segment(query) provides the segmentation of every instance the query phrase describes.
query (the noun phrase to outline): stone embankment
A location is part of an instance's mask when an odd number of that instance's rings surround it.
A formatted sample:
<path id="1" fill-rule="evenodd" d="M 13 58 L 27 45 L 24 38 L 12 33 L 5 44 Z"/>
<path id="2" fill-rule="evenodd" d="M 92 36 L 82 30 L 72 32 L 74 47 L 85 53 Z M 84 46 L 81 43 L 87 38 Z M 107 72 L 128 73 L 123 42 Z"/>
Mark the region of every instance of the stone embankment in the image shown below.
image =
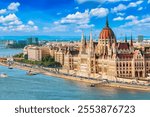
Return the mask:
<path id="1" fill-rule="evenodd" d="M 150 86 L 140 85 L 125 83 L 112 82 L 112 81 L 103 80 L 92 78 L 83 77 L 75 76 L 67 74 L 61 73 L 56 72 L 47 70 L 48 69 L 39 68 L 35 68 L 31 67 L 31 65 L 28 66 L 20 64 L 21 63 L 16 63 L 15 65 L 14 63 L 12 67 L 15 68 L 23 70 L 28 71 L 30 70 L 34 72 L 39 73 L 46 75 L 55 77 L 60 78 L 66 79 L 69 80 L 73 80 L 75 81 L 88 83 L 89 86 L 94 87 L 105 87 L 103 86 L 110 87 L 121 88 L 125 89 L 136 90 L 146 91 L 150 91 Z M 0 61 L 0 65 L 8 67 L 8 65 L 4 63 L 1 63 Z"/>

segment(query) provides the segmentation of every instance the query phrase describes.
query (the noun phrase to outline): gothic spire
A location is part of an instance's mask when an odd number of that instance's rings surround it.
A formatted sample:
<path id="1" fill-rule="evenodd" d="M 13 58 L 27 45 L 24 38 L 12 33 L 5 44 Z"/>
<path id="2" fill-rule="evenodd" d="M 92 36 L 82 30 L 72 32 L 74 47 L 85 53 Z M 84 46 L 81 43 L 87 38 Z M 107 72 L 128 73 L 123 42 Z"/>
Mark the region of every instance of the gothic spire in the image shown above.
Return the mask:
<path id="1" fill-rule="evenodd" d="M 91 28 L 90 35 L 90 41 L 94 40 L 93 39 L 92 34 L 92 30 Z"/>
<path id="2" fill-rule="evenodd" d="M 85 46 L 87 43 L 86 34 L 85 37 Z"/>
<path id="3" fill-rule="evenodd" d="M 125 43 L 127 43 L 127 36 L 125 34 Z"/>
<path id="4" fill-rule="evenodd" d="M 106 27 L 109 27 L 108 15 L 106 18 Z"/>
<path id="5" fill-rule="evenodd" d="M 82 40 L 84 40 L 84 32 L 82 31 L 81 41 Z"/>
<path id="6" fill-rule="evenodd" d="M 132 33 L 131 34 L 131 43 L 130 41 L 131 46 L 133 46 L 133 42 Z"/>
<path id="7" fill-rule="evenodd" d="M 92 35 L 92 31 L 91 29 L 90 36 L 90 47 L 93 48 L 93 39 Z"/>

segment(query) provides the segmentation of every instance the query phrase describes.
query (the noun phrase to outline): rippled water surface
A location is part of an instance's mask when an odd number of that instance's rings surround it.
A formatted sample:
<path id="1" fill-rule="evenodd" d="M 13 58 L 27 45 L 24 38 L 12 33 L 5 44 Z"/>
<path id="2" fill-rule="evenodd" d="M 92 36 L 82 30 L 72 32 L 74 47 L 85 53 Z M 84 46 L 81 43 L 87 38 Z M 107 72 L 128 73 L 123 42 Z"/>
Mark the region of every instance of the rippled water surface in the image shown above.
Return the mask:
<path id="1" fill-rule="evenodd" d="M 130 90 L 126 90 L 111 88 L 92 88 L 88 86 L 88 84 L 76 82 L 74 81 L 57 78 L 43 75 L 29 76 L 26 75 L 26 71 L 15 69 L 10 70 L 6 67 L 0 66 L 0 73 L 7 73 L 8 77 L 9 78 L 0 78 L 0 99 L 4 99 L 23 100 L 21 99 L 30 100 L 51 100 L 55 99 L 62 100 L 72 100 L 76 99 L 78 100 L 83 99 L 88 100 L 104 100 L 106 99 L 119 100 L 126 99 L 124 100 L 133 99 L 150 99 L 150 93 L 146 92 L 136 91 Z"/>
<path id="2" fill-rule="evenodd" d="M 22 49 L 14 49 L 4 48 L 0 47 L 0 57 L 4 57 L 13 56 L 14 55 L 22 52 Z"/>

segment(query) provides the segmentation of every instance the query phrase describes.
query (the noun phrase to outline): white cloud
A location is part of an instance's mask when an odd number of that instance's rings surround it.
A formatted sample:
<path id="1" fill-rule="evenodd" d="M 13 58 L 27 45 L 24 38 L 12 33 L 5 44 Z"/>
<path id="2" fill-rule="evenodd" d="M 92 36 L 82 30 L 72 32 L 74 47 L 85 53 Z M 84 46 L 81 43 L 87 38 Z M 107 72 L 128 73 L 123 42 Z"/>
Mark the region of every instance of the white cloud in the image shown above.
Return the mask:
<path id="1" fill-rule="evenodd" d="M 62 31 L 71 30 L 77 32 L 80 30 L 94 27 L 95 26 L 94 24 L 90 24 L 90 19 L 93 17 L 105 17 L 109 12 L 109 10 L 105 8 L 94 8 L 96 9 L 86 10 L 83 12 L 76 11 L 78 12 L 71 14 L 69 14 L 65 17 L 64 17 L 57 21 L 53 22 L 52 26 L 50 26 L 54 28 L 53 29 L 52 31 L 51 28 L 49 28 L 45 27 L 44 30 L 44 31 L 48 31 L 47 30 L 51 32 L 54 30 L 55 31 L 61 32 Z"/>
<path id="2" fill-rule="evenodd" d="M 33 28 L 35 31 L 39 30 L 38 26 L 34 26 Z"/>
<path id="3" fill-rule="evenodd" d="M 117 2 L 128 1 L 132 1 L 130 0 L 107 0 L 105 1 L 112 2 Z"/>
<path id="4" fill-rule="evenodd" d="M 103 2 L 105 0 L 75 0 L 77 3 L 81 4 L 87 2 Z"/>
<path id="5" fill-rule="evenodd" d="M 17 31 L 21 32 L 19 31 L 26 32 L 37 31 L 38 29 L 38 27 L 36 26 L 32 26 L 21 24 L 22 25 L 18 25 L 14 26 L 16 25 L 5 26 L 1 26 L 0 29 L 2 31 L 9 32 L 16 31 L 19 32 Z"/>
<path id="6" fill-rule="evenodd" d="M 130 5 L 126 6 L 129 8 L 132 7 L 136 7 L 144 2 L 142 1 L 144 0 L 140 0 L 136 2 L 132 2 L 128 4 Z"/>
<path id="7" fill-rule="evenodd" d="M 8 15 L 4 17 L 5 16 L 0 16 L 0 23 L 3 25 L 18 25 L 22 24 L 22 20 L 21 22 L 18 17 L 14 14 L 10 14 Z"/>
<path id="8" fill-rule="evenodd" d="M 141 19 L 132 20 L 128 22 L 127 22 L 124 24 L 118 27 L 114 28 L 113 28 L 115 33 L 118 35 L 125 34 L 126 33 L 127 34 L 131 34 L 131 30 L 132 32 L 132 34 L 137 35 L 141 34 L 145 35 L 149 35 L 149 32 L 148 31 L 150 27 L 150 16 L 148 15 L 146 16 L 145 16 Z"/>
<path id="9" fill-rule="evenodd" d="M 117 13 L 118 16 L 124 16 L 126 14 L 124 13 Z"/>
<path id="10" fill-rule="evenodd" d="M 4 27 L 0 26 L 0 31 L 8 31 L 8 27 Z"/>
<path id="11" fill-rule="evenodd" d="M 81 4 L 87 2 L 97 2 L 101 3 L 110 2 L 115 2 L 128 1 L 132 1 L 130 0 L 74 0 L 78 3 Z"/>
<path id="12" fill-rule="evenodd" d="M 8 11 L 5 9 L 1 9 L 0 12 L 0 14 L 4 14 Z"/>
<path id="13" fill-rule="evenodd" d="M 90 18 L 89 15 L 89 11 L 88 10 L 84 10 L 86 11 L 82 13 L 81 12 L 77 12 L 74 14 L 70 14 L 60 20 L 60 23 L 63 24 L 85 24 L 89 23 Z"/>
<path id="14" fill-rule="evenodd" d="M 16 31 L 22 31 L 26 32 L 37 31 L 38 29 L 38 27 L 37 26 L 33 26 L 27 25 L 21 24 L 23 25 L 19 25 L 17 26 L 12 28 L 11 30 Z"/>
<path id="15" fill-rule="evenodd" d="M 22 21 L 18 20 L 16 20 L 11 22 L 7 24 L 4 25 L 18 25 L 22 24 Z"/>
<path id="16" fill-rule="evenodd" d="M 44 27 L 43 30 L 45 32 L 64 32 L 68 30 L 68 27 L 65 25 L 56 25 L 51 28 L 49 27 Z"/>
<path id="17" fill-rule="evenodd" d="M 107 8 L 94 8 L 96 9 L 91 9 L 90 14 L 91 16 L 104 17 L 108 15 L 109 11 Z"/>
<path id="18" fill-rule="evenodd" d="M 138 5 L 139 5 L 143 3 L 145 1 L 142 0 L 140 0 L 135 3 Z"/>
<path id="19" fill-rule="evenodd" d="M 113 19 L 115 21 L 121 21 L 125 19 L 122 17 L 118 17 Z"/>
<path id="20" fill-rule="evenodd" d="M 18 6 L 19 8 L 20 4 L 19 2 L 14 3 L 16 2 L 12 2 L 8 7 L 8 10 L 17 11 L 18 11 Z"/>
<path id="21" fill-rule="evenodd" d="M 90 24 L 92 25 L 84 24 L 82 25 L 80 25 L 75 28 L 80 29 L 85 29 L 94 27 L 96 25 Z"/>
<path id="22" fill-rule="evenodd" d="M 118 6 L 113 8 L 114 9 L 111 9 L 112 12 L 116 12 L 124 10 L 128 9 L 127 8 L 124 4 L 119 4 Z"/>
<path id="23" fill-rule="evenodd" d="M 34 25 L 34 22 L 30 20 L 28 21 L 28 25 Z"/>
<path id="24" fill-rule="evenodd" d="M 79 30 L 87 28 L 91 28 L 95 26 L 94 24 L 90 24 L 90 18 L 93 17 L 93 16 L 89 10 L 85 10 L 84 12 L 79 12 L 79 11 L 73 14 L 69 14 L 65 17 L 64 17 L 61 19 L 57 21 L 53 22 L 52 26 L 50 26 L 54 28 L 53 29 L 45 27 L 44 30 L 45 31 L 49 30 L 47 31 L 51 32 L 55 31 L 62 32 L 67 30 L 71 30 L 77 32 L 77 30 Z M 97 13 L 96 16 L 98 15 L 99 16 Z"/>
<path id="25" fill-rule="evenodd" d="M 10 14 L 8 15 L 4 17 L 5 16 L 0 16 L 0 23 L 5 23 L 13 21 L 18 20 L 18 17 L 14 14 Z"/>
<path id="26" fill-rule="evenodd" d="M 141 20 L 135 19 L 130 22 L 125 23 L 125 24 L 120 26 L 120 27 L 124 27 L 137 26 L 142 26 L 142 25 L 146 26 L 150 26 L 150 16 L 147 16 L 142 19 Z M 142 28 L 141 27 L 141 29 L 142 29 Z"/>
<path id="27" fill-rule="evenodd" d="M 26 32 L 33 31 L 37 31 L 38 29 L 38 28 L 36 25 L 35 26 L 33 21 L 29 21 L 27 24 L 23 24 L 23 22 L 13 13 L 14 14 L 10 14 L 4 17 L 5 16 L 0 16 L 0 24 L 2 24 L 1 28 L 0 29 L 0 30 L 5 31 L 22 31 Z"/>
<path id="28" fill-rule="evenodd" d="M 16 2 L 14 2 L 10 4 L 7 8 L 8 9 L 2 9 L 0 10 L 0 14 L 4 14 L 5 15 L 1 15 L 0 18 L 0 31 L 10 32 L 15 31 L 19 32 L 18 31 L 26 32 L 37 31 L 39 29 L 38 26 L 36 26 L 34 22 L 30 20 L 26 23 L 28 24 L 23 23 L 23 21 L 21 21 L 19 17 L 18 18 L 14 12 L 18 11 L 18 6 L 19 8 L 20 4 L 19 2 L 14 3 Z M 6 16 L 6 12 L 10 14 L 8 14 Z"/>
<path id="29" fill-rule="evenodd" d="M 144 2 L 142 1 L 144 0 L 139 0 L 135 2 L 130 2 L 127 6 L 123 4 L 119 4 L 118 6 L 111 9 L 112 12 L 116 12 L 116 13 L 120 11 L 123 11 L 127 9 L 132 7 L 136 7 Z"/>
<path id="30" fill-rule="evenodd" d="M 139 7 L 138 10 L 139 11 L 143 10 L 143 7 Z"/>
<path id="31" fill-rule="evenodd" d="M 76 10 L 80 9 L 78 8 L 80 7 L 75 7 Z"/>
<path id="32" fill-rule="evenodd" d="M 22 25 L 20 25 L 11 29 L 14 31 L 22 31 L 26 29 L 26 27 L 23 23 Z"/>
<path id="33" fill-rule="evenodd" d="M 136 16 L 130 15 L 126 17 L 125 20 L 135 20 L 139 17 Z"/>
<path id="34" fill-rule="evenodd" d="M 15 31 L 19 31 L 20 32 L 21 31 L 26 32 L 37 31 L 38 30 L 38 26 L 33 26 L 22 24 L 20 25 L 15 25 L 17 26 L 14 25 L 4 26 L 0 28 L 0 30 L 7 32 Z"/>

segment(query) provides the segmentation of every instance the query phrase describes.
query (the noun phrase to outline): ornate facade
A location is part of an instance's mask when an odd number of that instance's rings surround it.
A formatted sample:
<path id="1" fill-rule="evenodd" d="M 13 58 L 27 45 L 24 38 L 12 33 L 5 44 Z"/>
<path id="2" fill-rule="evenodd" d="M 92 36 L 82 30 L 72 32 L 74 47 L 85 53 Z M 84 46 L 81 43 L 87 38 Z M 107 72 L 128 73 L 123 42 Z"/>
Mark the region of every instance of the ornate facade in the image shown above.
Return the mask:
<path id="1" fill-rule="evenodd" d="M 126 36 L 124 42 L 117 42 L 116 37 L 113 31 L 110 27 L 107 19 L 106 21 L 106 25 L 100 33 L 99 37 L 98 42 L 94 42 L 93 40 L 92 33 L 90 33 L 90 39 L 87 41 L 84 35 L 84 33 L 82 33 L 81 42 L 79 43 L 65 44 L 63 45 L 59 43 L 57 44 L 51 44 L 48 46 L 49 54 L 53 57 L 54 57 L 56 61 L 61 63 L 63 67 L 63 69 L 67 70 L 67 72 L 71 72 L 77 75 L 84 76 L 93 77 L 97 75 L 105 75 L 114 77 L 125 78 L 146 78 L 147 76 L 150 72 L 150 47 L 145 47 L 138 49 L 134 48 L 132 37 L 132 34 L 130 40 L 128 43 Z"/>
<path id="2" fill-rule="evenodd" d="M 92 32 L 90 35 L 90 39 L 91 40 L 87 41 L 86 40 L 83 33 L 82 35 L 81 42 L 78 49 L 72 49 L 68 47 L 68 49 L 65 55 L 64 56 L 64 68 L 69 70 L 73 70 L 79 75 L 86 76 L 97 75 L 95 74 L 105 75 L 123 78 L 135 78 L 135 77 L 139 78 L 143 78 L 147 77 L 148 73 L 150 73 L 150 47 L 144 47 L 140 49 L 135 49 L 133 45 L 132 34 L 130 42 L 127 42 L 127 37 L 125 37 L 125 41 L 123 42 L 117 42 L 115 34 L 109 26 L 108 20 L 107 19 L 106 24 L 106 25 L 101 32 L 99 36 L 98 42 L 94 42 L 92 36 Z"/>

